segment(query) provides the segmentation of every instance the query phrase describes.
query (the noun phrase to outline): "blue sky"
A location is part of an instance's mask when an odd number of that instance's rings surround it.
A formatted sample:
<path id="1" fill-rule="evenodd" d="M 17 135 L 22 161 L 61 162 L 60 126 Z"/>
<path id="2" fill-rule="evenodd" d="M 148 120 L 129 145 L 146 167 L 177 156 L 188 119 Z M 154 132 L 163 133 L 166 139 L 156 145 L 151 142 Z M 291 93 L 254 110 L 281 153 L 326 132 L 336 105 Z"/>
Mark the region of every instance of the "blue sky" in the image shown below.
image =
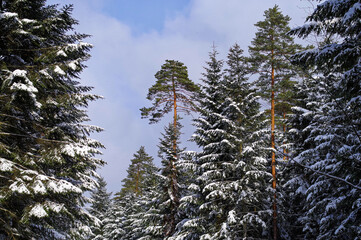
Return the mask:
<path id="1" fill-rule="evenodd" d="M 161 30 L 166 19 L 171 19 L 174 15 L 179 14 L 187 14 L 188 7 L 190 2 L 189 0 L 119 0 L 109 0 L 103 2 L 105 3 L 103 6 L 102 11 L 106 14 L 117 19 L 122 22 L 128 25 L 131 29 L 133 33 L 138 35 L 148 31 L 153 30 L 159 31 Z"/>
<path id="2" fill-rule="evenodd" d="M 126 175 L 126 170 L 134 153 L 143 145 L 148 153 L 154 157 L 157 165 L 160 161 L 157 157 L 157 145 L 163 129 L 171 120 L 171 115 L 156 125 L 149 125 L 147 120 L 141 119 L 139 109 L 150 104 L 146 99 L 147 90 L 155 81 L 154 75 L 160 68 L 167 58 L 181 61 L 188 67 L 190 79 L 199 83 L 204 64 L 208 59 L 208 53 L 214 43 L 220 53 L 219 57 L 224 59 L 229 48 L 236 42 L 245 50 L 245 55 L 256 30 L 254 24 L 258 21 L 263 20 L 263 12 L 277 3 L 283 13 L 292 17 L 291 27 L 302 25 L 307 14 L 307 8 L 312 6 L 305 0 L 145 0 L 51 0 L 47 3 L 74 4 L 74 16 L 80 23 L 76 31 L 93 35 L 87 41 L 93 44 L 92 58 L 86 63 L 88 67 L 81 75 L 81 84 L 95 86 L 93 93 L 102 95 L 106 98 L 91 104 L 89 108 L 89 114 L 93 124 L 105 128 L 104 132 L 93 136 L 105 145 L 103 159 L 109 163 L 98 171 L 108 181 L 108 189 L 113 192 L 119 191 L 121 187 L 121 181 Z M 189 116 L 183 120 L 184 131 L 182 143 L 190 150 L 197 150 L 193 143 L 187 142 L 193 130 Z"/>

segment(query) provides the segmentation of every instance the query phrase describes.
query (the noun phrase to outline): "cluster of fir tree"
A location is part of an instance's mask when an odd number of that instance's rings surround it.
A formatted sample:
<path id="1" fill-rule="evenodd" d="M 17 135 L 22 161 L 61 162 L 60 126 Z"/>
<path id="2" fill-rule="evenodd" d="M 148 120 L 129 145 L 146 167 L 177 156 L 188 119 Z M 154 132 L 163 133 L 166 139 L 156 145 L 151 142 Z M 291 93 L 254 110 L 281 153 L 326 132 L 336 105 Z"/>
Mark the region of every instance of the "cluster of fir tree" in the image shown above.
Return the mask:
<path id="1" fill-rule="evenodd" d="M 99 127 L 83 125 L 83 121 L 88 121 L 86 109 L 89 102 L 100 98 L 88 93 L 92 87 L 82 86 L 78 81 L 79 75 L 85 67 L 84 62 L 90 57 L 89 52 L 91 45 L 83 42 L 87 35 L 74 33 L 73 29 L 77 22 L 71 15 L 72 6 L 65 6 L 60 9 L 55 5 L 46 5 L 44 0 L 25 0 L 19 1 L 1 0 L 0 5 L 0 163 L 0 239 L 66 239 L 81 238 L 81 234 L 89 230 L 88 226 L 93 217 L 81 208 L 87 200 L 83 195 L 84 191 L 92 189 L 95 183 L 93 179 L 97 167 L 104 163 L 95 157 L 102 145 L 97 141 L 89 138 L 90 132 L 101 131 Z"/>
<path id="2" fill-rule="evenodd" d="M 250 57 L 244 57 L 239 46 L 235 45 L 231 48 L 225 63 L 217 58 L 217 51 L 213 49 L 203 75 L 203 84 L 191 94 L 198 103 L 190 107 L 197 109 L 199 115 L 195 120 L 196 131 L 191 139 L 200 147 L 199 151 L 186 154 L 179 147 L 180 126 L 175 114 L 174 123 L 167 127 L 159 145 L 162 167 L 159 173 L 155 168 L 146 192 L 139 195 L 134 189 L 127 194 L 115 199 L 114 210 L 110 211 L 114 219 L 111 225 L 112 239 L 323 239 L 358 239 L 361 233 L 360 176 L 361 144 L 360 103 L 361 99 L 360 80 L 361 61 L 359 48 L 360 44 L 360 22 L 361 4 L 355 0 L 326 1 L 318 6 L 308 18 L 309 24 L 292 30 L 288 27 L 289 17 L 283 15 L 276 6 L 265 12 L 265 20 L 257 23 L 258 31 L 249 49 Z M 182 65 L 175 61 L 167 61 L 159 78 L 149 97 L 157 108 L 143 108 L 144 115 L 152 113 L 155 120 L 176 107 L 175 73 L 172 67 Z M 290 34 L 306 37 L 313 33 L 327 35 L 326 40 L 317 47 L 305 51 L 294 42 Z M 260 97 L 271 103 L 271 108 L 261 112 Z M 248 79 L 251 74 L 257 74 L 257 80 L 252 82 Z M 138 179 L 133 169 L 129 174 L 133 180 Z M 171 95 L 155 95 L 160 89 Z M 156 104 L 167 103 L 165 111 Z M 329 40 L 339 36 L 339 42 Z M 171 84 L 161 85 L 171 79 Z"/>

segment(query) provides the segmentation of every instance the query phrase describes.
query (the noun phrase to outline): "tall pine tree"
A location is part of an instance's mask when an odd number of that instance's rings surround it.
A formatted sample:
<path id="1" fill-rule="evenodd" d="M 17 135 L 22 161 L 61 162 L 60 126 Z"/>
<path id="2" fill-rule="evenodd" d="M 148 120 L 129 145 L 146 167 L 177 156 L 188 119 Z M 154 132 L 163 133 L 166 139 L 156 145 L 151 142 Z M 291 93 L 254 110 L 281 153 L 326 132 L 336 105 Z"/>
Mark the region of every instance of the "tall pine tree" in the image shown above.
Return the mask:
<path id="1" fill-rule="evenodd" d="M 253 72 L 258 73 L 257 85 L 262 96 L 271 103 L 270 113 L 271 121 L 271 144 L 272 152 L 271 163 L 273 179 L 272 186 L 275 192 L 273 202 L 273 229 L 274 239 L 278 238 L 277 227 L 277 197 L 276 184 L 277 180 L 276 171 L 276 146 L 282 145 L 276 137 L 276 122 L 277 118 L 276 106 L 279 113 L 281 113 L 281 118 L 285 118 L 289 110 L 290 98 L 291 98 L 289 89 L 292 85 L 291 78 L 295 76 L 294 66 L 291 65 L 289 59 L 297 50 L 301 48 L 299 45 L 295 44 L 293 38 L 287 34 L 290 30 L 288 24 L 291 17 L 283 16 L 277 5 L 265 11 L 265 20 L 259 22 L 254 25 L 258 28 L 256 35 L 252 42 L 252 46 L 249 47 L 250 56 L 249 60 L 251 64 Z M 285 129 L 285 125 L 281 128 Z"/>
<path id="2" fill-rule="evenodd" d="M 188 78 L 188 73 L 187 68 L 182 62 L 171 60 L 166 60 L 166 63 L 162 65 L 161 70 L 154 75 L 157 79 L 156 83 L 149 89 L 147 99 L 153 101 L 153 106 L 149 108 L 142 108 L 141 110 L 143 118 L 151 117 L 150 119 L 150 123 L 158 122 L 163 116 L 173 110 L 173 127 L 175 136 L 172 138 L 173 144 L 173 152 L 175 155 L 178 151 L 177 141 L 178 117 L 178 113 L 181 111 L 188 114 L 192 111 L 196 111 L 196 96 L 200 88 Z M 176 166 L 176 162 L 179 156 L 174 155 L 171 162 L 173 170 L 171 172 L 171 185 L 170 190 L 172 191 L 171 195 L 175 198 L 173 202 L 177 204 L 173 208 L 178 208 L 180 192 L 179 192 Z M 173 232 L 175 226 L 172 226 L 169 233 Z M 171 218 L 174 219 L 175 215 Z"/>

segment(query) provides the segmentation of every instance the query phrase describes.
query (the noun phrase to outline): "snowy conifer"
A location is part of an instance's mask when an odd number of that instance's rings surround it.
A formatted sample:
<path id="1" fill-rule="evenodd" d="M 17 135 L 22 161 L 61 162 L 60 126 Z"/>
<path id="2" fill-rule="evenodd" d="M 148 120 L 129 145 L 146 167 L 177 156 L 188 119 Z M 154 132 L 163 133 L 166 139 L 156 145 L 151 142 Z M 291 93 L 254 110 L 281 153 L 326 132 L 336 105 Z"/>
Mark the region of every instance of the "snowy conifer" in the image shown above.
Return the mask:
<path id="1" fill-rule="evenodd" d="M 156 185 L 156 175 L 159 169 L 154 166 L 152 157 L 147 154 L 143 146 L 132 156 L 134 156 L 127 170 L 128 174 L 126 178 L 123 179 L 123 187 L 116 195 L 113 201 L 114 206 L 106 214 L 104 230 L 104 235 L 106 239 L 139 239 L 145 235 L 147 220 L 145 216 L 151 206 L 152 199 L 154 198 L 154 189 Z"/>
<path id="2" fill-rule="evenodd" d="M 89 120 L 85 109 L 90 101 L 100 98 L 87 92 L 92 88 L 80 85 L 77 79 L 85 66 L 83 62 L 88 59 L 91 45 L 83 42 L 86 35 L 74 33 L 69 33 L 78 22 L 71 17 L 72 6 L 66 6 L 60 9 L 55 6 L 46 6 L 44 0 L 5 1 L 4 0 L 0 12 L 0 28 L 2 33 L 0 37 L 0 97 L 0 117 L 2 137 L 0 141 L 0 169 L 1 175 L 0 186 L 0 237 L 26 239 L 59 239 L 76 237 L 78 234 L 75 229 L 85 228 L 91 218 L 81 207 L 87 201 L 82 195 L 84 191 L 91 190 L 95 182 L 92 177 L 97 167 L 104 162 L 93 157 L 99 152 L 100 143 L 88 137 L 91 132 L 100 131 L 99 127 L 83 125 L 83 122 Z"/>
<path id="3" fill-rule="evenodd" d="M 346 0 L 342 1 L 326 1 L 318 5 L 314 12 L 307 19 L 309 23 L 293 30 L 293 34 L 306 38 L 311 33 L 325 32 L 332 35 L 338 35 L 342 40 L 338 43 L 326 43 L 318 49 L 306 51 L 294 56 L 293 61 L 303 67 L 313 67 L 320 73 L 314 81 L 315 88 L 324 89 L 325 93 L 316 95 L 316 104 L 311 103 L 306 105 L 302 115 L 310 114 L 313 116 L 303 131 L 307 131 L 304 145 L 296 146 L 302 149 L 294 158 L 297 163 L 303 165 L 310 185 L 306 192 L 306 203 L 304 207 L 305 215 L 303 219 L 305 238 L 310 239 L 356 239 L 360 236 L 361 230 L 360 182 L 361 136 L 360 118 L 361 112 L 361 91 L 360 84 L 361 60 L 359 48 L 361 39 L 360 28 L 361 3 L 356 0 Z M 306 97 L 311 98 L 315 91 L 311 91 Z"/>
<path id="4" fill-rule="evenodd" d="M 237 126 L 236 130 L 228 131 L 236 136 L 238 140 L 238 151 L 235 157 L 237 165 L 235 170 L 236 174 L 233 183 L 235 189 L 237 194 L 237 200 L 233 208 L 229 213 L 228 220 L 230 223 L 230 239 L 236 239 L 241 237 L 246 238 L 261 238 L 269 235 L 270 211 L 270 200 L 273 191 L 268 184 L 272 177 L 269 170 L 267 157 L 269 153 L 266 149 L 270 138 L 269 132 L 266 128 L 267 121 L 263 119 L 265 114 L 260 112 L 260 105 L 258 101 L 259 97 L 246 77 L 248 67 L 245 63 L 246 61 L 242 54 L 243 52 L 236 43 L 230 50 L 228 55 L 226 73 L 223 83 L 225 87 L 225 95 L 228 97 L 224 103 L 229 105 L 223 107 L 224 113 L 229 121 L 231 121 Z M 229 108 L 236 108 L 230 112 Z"/>
<path id="5" fill-rule="evenodd" d="M 192 210 L 189 219 L 185 219 L 181 230 L 173 239 L 235 239 L 245 236 L 262 236 L 267 227 L 264 221 L 269 215 L 269 204 L 267 204 L 271 195 L 271 188 L 266 184 L 270 177 L 266 170 L 267 162 L 264 149 L 265 138 L 259 135 L 267 135 L 267 131 L 261 133 L 259 107 L 258 98 L 247 82 L 245 61 L 239 46 L 235 45 L 230 50 L 227 63 L 229 68 L 223 73 L 222 68 L 223 62 L 218 60 L 215 49 L 210 54 L 210 59 L 204 75 L 200 104 L 200 117 L 195 120 L 197 128 L 192 138 L 203 150 L 197 154 L 196 163 L 198 167 L 198 178 L 190 187 L 192 194 L 181 199 L 182 203 L 193 208 L 198 205 L 198 210 Z M 254 205 L 256 201 L 257 212 L 246 208 Z"/>
<path id="6" fill-rule="evenodd" d="M 177 120 L 177 127 L 175 130 L 172 124 L 165 128 L 165 132 L 163 133 L 158 146 L 159 148 L 158 154 L 161 160 L 162 166 L 160 172 L 157 177 L 157 187 L 153 189 L 153 199 L 150 203 L 150 207 L 145 215 L 148 223 L 147 233 L 144 237 L 144 239 L 165 239 L 173 234 L 179 221 L 179 216 L 178 211 L 180 194 L 179 196 L 179 172 L 177 165 L 178 160 L 175 156 L 179 158 L 183 150 L 177 147 L 175 152 L 173 146 L 174 141 L 179 146 L 180 131 L 182 126 L 180 124 Z M 174 189 L 175 186 L 178 189 Z"/>
<path id="7" fill-rule="evenodd" d="M 128 207 L 127 199 L 126 196 L 123 198 L 116 198 L 112 200 L 112 203 L 104 218 L 103 223 L 104 224 L 103 231 L 103 235 L 104 239 L 112 239 L 117 240 L 124 239 L 125 234 L 126 236 L 126 232 L 124 229 L 124 224 L 123 224 L 127 217 L 127 213 L 126 210 Z"/>
<path id="8" fill-rule="evenodd" d="M 102 176 L 98 178 L 97 186 L 91 193 L 91 205 L 89 211 L 90 214 L 96 218 L 96 221 L 93 225 L 91 229 L 93 235 L 91 239 L 98 240 L 104 239 L 103 238 L 104 232 L 103 227 L 104 229 L 104 224 L 103 220 L 104 220 L 106 214 L 110 208 L 111 206 L 111 201 L 110 197 L 111 193 L 108 193 L 106 187 L 107 184 Z"/>

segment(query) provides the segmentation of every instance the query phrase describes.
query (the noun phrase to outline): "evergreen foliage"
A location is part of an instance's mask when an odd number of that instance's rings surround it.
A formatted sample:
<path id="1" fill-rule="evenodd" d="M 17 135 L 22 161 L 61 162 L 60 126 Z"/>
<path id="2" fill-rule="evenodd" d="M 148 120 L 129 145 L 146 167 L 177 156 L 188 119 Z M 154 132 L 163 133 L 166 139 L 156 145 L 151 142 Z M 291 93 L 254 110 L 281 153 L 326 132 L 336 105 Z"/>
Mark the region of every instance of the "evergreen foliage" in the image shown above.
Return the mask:
<path id="1" fill-rule="evenodd" d="M 242 54 L 243 52 L 236 43 L 230 50 L 228 55 L 226 73 L 224 82 L 225 90 L 225 96 L 228 96 L 225 102 L 226 106 L 222 107 L 224 115 L 237 126 L 237 130 L 227 129 L 228 132 L 234 134 L 237 138 L 239 142 L 235 149 L 238 150 L 236 157 L 235 179 L 233 181 L 237 196 L 235 204 L 231 213 L 234 217 L 230 229 L 230 239 L 236 239 L 241 237 L 246 238 L 260 238 L 265 237 L 269 234 L 270 210 L 270 198 L 273 192 L 271 188 L 268 184 L 272 177 L 270 173 L 267 159 L 268 153 L 267 149 L 269 138 L 269 132 L 265 127 L 267 122 L 264 118 L 264 113 L 260 113 L 260 105 L 257 94 L 252 85 L 248 81 L 247 77 L 248 69 L 245 58 Z M 226 109 L 233 109 L 232 111 Z"/>
<path id="2" fill-rule="evenodd" d="M 258 91 L 263 98 L 271 103 L 270 111 L 271 127 L 271 135 L 270 144 L 273 149 L 271 162 L 273 179 L 272 186 L 276 192 L 273 201 L 273 239 L 277 238 L 279 234 L 276 230 L 281 226 L 277 226 L 279 223 L 277 213 L 277 201 L 282 200 L 282 191 L 276 191 L 276 184 L 277 180 L 276 169 L 277 162 L 276 149 L 283 145 L 283 153 L 287 153 L 287 145 L 283 136 L 286 132 L 286 128 L 285 121 L 288 114 L 293 103 L 293 93 L 292 89 L 295 82 L 294 79 L 297 75 L 296 69 L 288 59 L 299 50 L 302 49 L 300 45 L 294 43 L 294 38 L 287 33 L 291 30 L 288 25 L 291 18 L 282 14 L 277 5 L 264 12 L 265 20 L 259 22 L 254 25 L 258 28 L 255 37 L 252 42 L 252 46 L 249 47 L 250 58 L 248 59 L 251 65 L 251 71 L 258 74 L 258 79 L 256 80 Z M 283 157 L 284 161 L 287 158 Z"/>
<path id="3" fill-rule="evenodd" d="M 101 131 L 99 127 L 86 125 L 82 123 L 89 120 L 85 109 L 90 101 L 100 98 L 88 93 L 92 87 L 82 86 L 77 80 L 85 65 L 82 63 L 90 57 L 89 52 L 91 45 L 83 42 L 87 35 L 71 32 L 77 21 L 71 17 L 72 6 L 66 6 L 60 9 L 55 6 L 46 6 L 44 0 L 4 1 L 0 12 L 0 27 L 1 31 L 0 42 L 0 116 L 1 128 L 0 151 L 0 237 L 22 239 L 51 239 L 76 238 L 78 234 L 77 229 L 89 230 L 87 226 L 92 218 L 81 208 L 87 199 L 82 196 L 84 191 L 91 190 L 95 184 L 95 169 L 104 162 L 94 157 L 102 146 L 99 142 L 88 138 L 90 133 Z"/>
<path id="4" fill-rule="evenodd" d="M 103 221 L 104 225 L 104 230 L 103 235 L 105 239 L 112 239 L 116 240 L 125 239 L 122 237 L 126 235 L 124 228 L 124 224 L 123 224 L 127 217 L 127 210 L 129 206 L 128 198 L 125 198 L 129 195 L 127 195 L 122 198 L 116 198 L 112 200 L 112 203 Z"/>
<path id="5" fill-rule="evenodd" d="M 361 96 L 360 81 L 361 61 L 359 47 L 361 42 L 360 33 L 361 27 L 360 23 L 361 5 L 359 1 L 351 0 L 344 1 L 326 1 L 318 5 L 314 12 L 307 19 L 309 23 L 301 27 L 292 30 L 292 33 L 301 37 L 306 37 L 312 33 L 319 33 L 323 31 L 334 36 L 338 35 L 343 39 L 338 43 L 326 43 L 318 49 L 303 52 L 294 56 L 293 61 L 303 67 L 315 67 L 320 74 L 313 80 L 313 88 L 307 89 L 306 98 L 307 103 L 304 109 L 295 113 L 298 118 L 312 115 L 305 128 L 308 134 L 304 135 L 305 144 L 295 146 L 301 149 L 294 158 L 296 162 L 306 167 L 305 173 L 309 182 L 309 186 L 306 192 L 306 204 L 303 209 L 305 215 L 303 219 L 305 238 L 322 239 L 357 239 L 361 234 L 360 210 L 360 170 L 359 165 L 361 157 L 360 120 L 361 106 L 360 102 Z M 322 89 L 325 93 L 315 95 L 315 89 Z"/>
<path id="6" fill-rule="evenodd" d="M 147 219 L 145 215 L 149 210 L 152 201 L 155 196 L 154 189 L 156 187 L 157 181 L 156 175 L 158 171 L 153 162 L 153 158 L 146 153 L 145 149 L 142 145 L 139 150 L 132 156 L 134 156 L 127 170 L 128 174 L 126 178 L 121 181 L 124 183 L 122 189 L 118 192 L 113 200 L 113 207 L 107 211 L 104 221 L 104 235 L 105 239 L 141 239 L 146 233 Z"/>
<path id="7" fill-rule="evenodd" d="M 234 175 L 235 164 L 234 159 L 234 152 L 235 143 L 233 138 L 229 143 L 229 138 L 225 138 L 227 133 L 222 127 L 232 127 L 228 122 L 223 120 L 221 105 L 227 96 L 223 95 L 221 84 L 223 77 L 223 61 L 217 59 L 218 53 L 214 46 L 212 51 L 209 55 L 209 60 L 202 79 L 203 83 L 199 101 L 200 117 L 195 120 L 196 131 L 192 138 L 203 151 L 197 153 L 196 160 L 199 167 L 198 179 L 198 187 L 200 194 L 197 222 L 202 228 L 202 232 L 198 233 L 201 239 L 206 239 L 216 233 L 221 234 L 222 224 L 227 222 L 227 216 L 235 197 L 231 195 L 226 196 L 224 192 L 227 188 L 232 192 L 232 186 L 228 185 L 227 179 L 232 179 Z"/>
<path id="8" fill-rule="evenodd" d="M 103 238 L 104 234 L 104 221 L 106 214 L 109 210 L 111 206 L 111 198 L 110 200 L 111 193 L 108 193 L 106 188 L 107 184 L 102 176 L 98 178 L 97 186 L 91 193 L 91 205 L 89 211 L 90 214 L 96 218 L 96 222 L 95 223 L 92 227 L 92 235 L 91 239 L 98 240 L 105 239 Z"/>
<path id="9" fill-rule="evenodd" d="M 200 88 L 189 79 L 187 68 L 183 63 L 173 60 L 166 60 L 166 63 L 162 65 L 161 70 L 155 74 L 156 82 L 148 91 L 147 99 L 151 101 L 153 106 L 149 108 L 142 108 L 141 110 L 142 118 L 146 118 L 150 117 L 150 123 L 156 123 L 166 114 L 174 110 L 174 121 L 176 121 L 177 111 L 182 111 L 186 113 L 189 113 L 196 110 L 195 99 L 194 95 L 198 90 Z"/>
<path id="10" fill-rule="evenodd" d="M 265 11 L 264 20 L 255 24 L 258 30 L 249 49 L 250 57 L 244 57 L 242 49 L 236 44 L 230 48 L 226 61 L 219 60 L 214 46 L 203 72 L 202 85 L 198 86 L 189 79 L 186 65 L 178 61 L 167 59 L 155 76 L 156 82 L 149 90 L 147 99 L 153 102 L 151 107 L 141 109 L 142 118 L 149 118 L 150 123 L 157 123 L 168 113 L 173 112 L 173 122 L 166 127 L 158 145 L 161 168 L 157 168 L 143 146 L 133 155 L 120 191 L 111 200 L 104 179 L 96 174 L 96 169 L 105 163 L 96 157 L 103 144 L 88 137 L 91 133 L 101 131 L 100 127 L 85 125 L 83 121 L 89 121 L 86 110 L 89 103 L 102 97 L 88 93 L 93 88 L 80 85 L 79 78 L 92 46 L 82 41 L 89 36 L 73 32 L 77 21 L 72 18 L 72 6 L 45 5 L 45 0 L 0 1 L 0 239 L 103 239 L 126 240 L 287 239 L 360 239 L 361 227 L 361 81 L 361 4 L 359 0 L 326 0 L 319 4 L 303 26 L 291 30 L 288 25 L 291 17 L 283 15 L 277 5 Z M 194 122 L 196 129 L 191 139 L 200 149 L 196 152 L 186 152 L 180 146 L 181 127 L 178 112 L 189 113 L 194 110 L 198 114 Z M 293 36 L 305 38 L 313 34 L 327 37 L 314 49 L 306 49 L 294 43 Z M 270 101 L 272 108 L 261 111 L 263 100 Z M 247 78 L 255 73 L 257 78 L 253 83 Z M 90 203 L 89 213 L 84 210 L 85 203 Z M 85 191 L 91 191 L 91 198 L 84 197 Z"/>
<path id="11" fill-rule="evenodd" d="M 264 99 L 269 100 L 272 90 L 276 93 L 276 101 L 278 105 L 279 112 L 283 112 L 282 109 L 289 111 L 289 103 L 287 103 L 293 99 L 290 92 L 294 84 L 294 80 L 292 80 L 296 75 L 295 71 L 296 67 L 292 65 L 289 58 L 303 48 L 299 44 L 294 44 L 294 38 L 287 33 L 291 30 L 289 26 L 290 17 L 283 15 L 278 6 L 276 4 L 274 7 L 265 11 L 264 15 L 265 19 L 256 23 L 257 30 L 255 38 L 253 39 L 252 44 L 249 48 L 250 58 L 248 58 L 251 72 L 259 74 L 257 81 L 258 91 Z M 272 69 L 274 70 L 274 86 L 271 85 Z"/>
<path id="12" fill-rule="evenodd" d="M 129 165 L 127 170 L 128 174 L 126 178 L 122 180 L 123 184 L 122 188 L 118 194 L 121 197 L 129 193 L 133 193 L 139 195 L 143 195 L 143 191 L 151 186 L 155 185 L 154 173 L 158 171 L 153 162 L 153 157 L 149 156 L 145 151 L 144 146 L 141 146 L 139 150 L 132 156 L 135 157 L 131 160 L 131 164 Z"/>
<path id="13" fill-rule="evenodd" d="M 247 81 L 247 66 L 240 47 L 236 44 L 230 50 L 227 63 L 228 67 L 223 73 L 222 68 L 223 62 L 217 59 L 217 53 L 215 49 L 210 54 L 210 59 L 205 70 L 199 107 L 200 117 L 196 121 L 197 130 L 192 138 L 203 150 L 196 154 L 196 161 L 193 165 L 188 163 L 188 167 L 197 169 L 198 179 L 189 186 L 190 194 L 182 198 L 182 206 L 191 208 L 187 212 L 187 217 L 183 220 L 181 230 L 171 239 L 237 239 L 241 237 L 261 237 L 267 234 L 267 217 L 269 218 L 269 201 L 272 191 L 267 184 L 271 175 L 267 172 L 266 150 L 264 150 L 267 131 L 262 128 L 262 116 L 259 111 L 258 97 Z"/>
<path id="14" fill-rule="evenodd" d="M 179 216 L 178 211 L 180 194 L 179 187 L 179 170 L 177 166 L 178 158 L 180 158 L 184 149 L 179 149 L 179 141 L 181 133 L 180 131 L 182 127 L 178 121 L 176 130 L 174 129 L 173 124 L 170 124 L 166 127 L 158 146 L 159 148 L 158 155 L 161 160 L 162 167 L 159 175 L 158 176 L 157 186 L 154 190 L 154 196 L 151 207 L 147 213 L 148 222 L 147 235 L 145 235 L 151 239 L 164 239 L 171 236 L 175 232 L 176 226 L 179 222 Z M 177 148 L 174 150 L 173 146 L 174 140 L 177 144 Z"/>

